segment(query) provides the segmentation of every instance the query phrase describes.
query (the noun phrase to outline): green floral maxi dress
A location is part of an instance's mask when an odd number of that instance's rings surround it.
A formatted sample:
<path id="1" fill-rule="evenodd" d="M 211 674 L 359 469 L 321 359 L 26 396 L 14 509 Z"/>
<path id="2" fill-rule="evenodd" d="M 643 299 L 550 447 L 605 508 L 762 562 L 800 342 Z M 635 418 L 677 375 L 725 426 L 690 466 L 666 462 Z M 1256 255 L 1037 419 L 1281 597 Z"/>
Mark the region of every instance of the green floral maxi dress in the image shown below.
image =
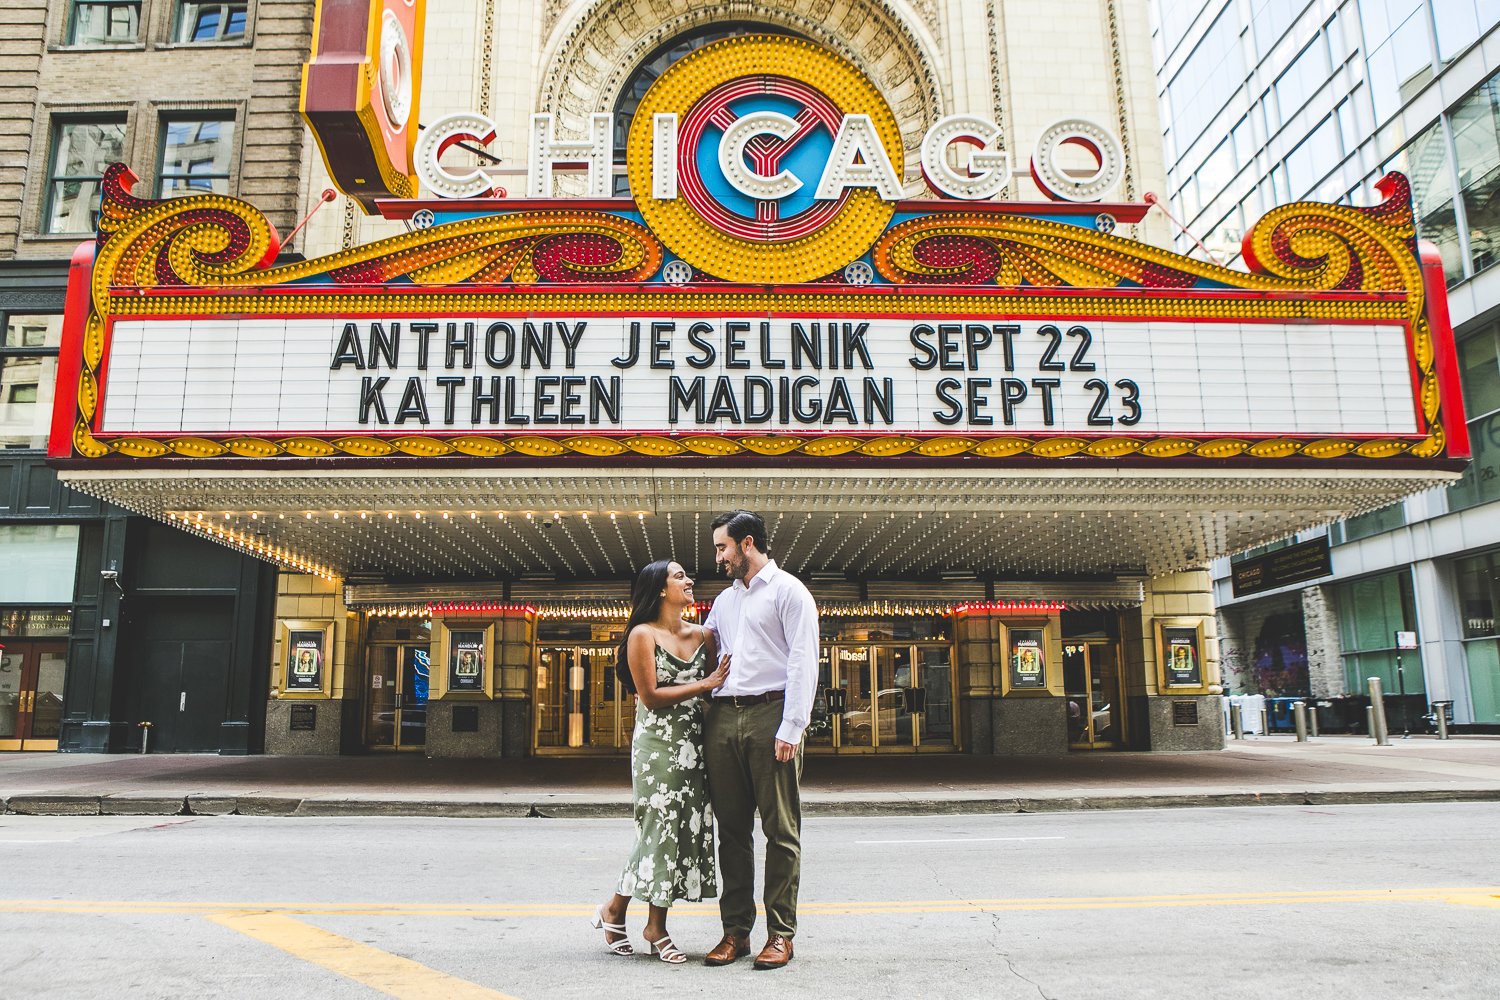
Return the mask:
<path id="1" fill-rule="evenodd" d="M 664 908 L 679 900 L 698 900 L 717 896 L 713 825 L 703 753 L 703 699 L 695 698 L 654 711 L 638 700 L 631 756 L 634 817 L 638 834 L 636 845 L 622 872 L 617 892 Z M 655 655 L 656 679 L 659 686 L 690 683 L 705 676 L 706 649 L 702 647 L 686 662 L 658 646 Z"/>

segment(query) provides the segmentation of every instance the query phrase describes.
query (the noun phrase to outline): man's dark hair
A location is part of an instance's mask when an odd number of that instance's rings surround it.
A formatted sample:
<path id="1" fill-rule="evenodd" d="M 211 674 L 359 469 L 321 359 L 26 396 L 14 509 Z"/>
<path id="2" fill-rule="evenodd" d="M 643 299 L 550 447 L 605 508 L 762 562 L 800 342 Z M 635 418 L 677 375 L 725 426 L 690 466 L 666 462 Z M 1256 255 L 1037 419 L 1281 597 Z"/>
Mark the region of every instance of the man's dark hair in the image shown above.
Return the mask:
<path id="1" fill-rule="evenodd" d="M 741 509 L 724 513 L 715 518 L 711 525 L 711 531 L 722 527 L 726 528 L 729 537 L 741 545 L 746 537 L 753 537 L 757 549 L 768 556 L 770 552 L 764 521 L 758 514 Z"/>

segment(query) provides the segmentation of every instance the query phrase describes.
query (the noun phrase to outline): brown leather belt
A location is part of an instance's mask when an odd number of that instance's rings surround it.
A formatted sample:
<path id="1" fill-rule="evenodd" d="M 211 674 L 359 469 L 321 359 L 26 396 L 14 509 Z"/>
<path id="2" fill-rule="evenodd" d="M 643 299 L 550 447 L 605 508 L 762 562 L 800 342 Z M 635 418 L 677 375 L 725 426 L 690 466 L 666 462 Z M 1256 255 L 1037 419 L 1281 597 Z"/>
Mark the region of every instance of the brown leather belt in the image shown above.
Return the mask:
<path id="1" fill-rule="evenodd" d="M 730 704 L 737 709 L 752 705 L 784 700 L 785 696 L 785 690 L 775 690 L 758 694 L 748 695 L 728 695 L 716 696 L 716 701 Z"/>

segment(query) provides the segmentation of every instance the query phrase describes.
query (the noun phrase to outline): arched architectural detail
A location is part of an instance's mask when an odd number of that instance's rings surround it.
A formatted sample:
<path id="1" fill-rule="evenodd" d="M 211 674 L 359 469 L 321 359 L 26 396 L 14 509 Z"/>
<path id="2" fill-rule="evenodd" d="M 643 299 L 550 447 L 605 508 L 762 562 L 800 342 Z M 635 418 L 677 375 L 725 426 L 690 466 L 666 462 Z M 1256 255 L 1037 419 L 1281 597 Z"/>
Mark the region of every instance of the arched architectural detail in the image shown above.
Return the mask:
<path id="1" fill-rule="evenodd" d="M 900 124 L 910 179 L 920 176 L 918 149 L 924 132 L 943 112 L 941 85 L 930 67 L 939 64 L 937 41 L 927 18 L 915 8 L 930 6 L 890 0 L 787 0 L 775 5 L 743 0 L 602 0 L 561 13 L 561 27 L 548 42 L 544 72 L 535 104 L 539 111 L 553 113 L 564 133 L 583 134 L 588 114 L 611 111 L 622 88 L 637 66 L 672 38 L 719 22 L 760 22 L 811 38 L 855 63 L 880 88 Z"/>

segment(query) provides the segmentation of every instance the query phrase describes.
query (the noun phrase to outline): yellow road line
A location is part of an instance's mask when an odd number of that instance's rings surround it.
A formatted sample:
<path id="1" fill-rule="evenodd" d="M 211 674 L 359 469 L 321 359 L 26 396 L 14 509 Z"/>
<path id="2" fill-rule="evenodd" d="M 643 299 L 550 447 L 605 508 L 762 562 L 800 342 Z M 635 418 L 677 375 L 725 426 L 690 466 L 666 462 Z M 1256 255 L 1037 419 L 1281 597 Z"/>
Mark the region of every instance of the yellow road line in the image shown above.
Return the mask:
<path id="1" fill-rule="evenodd" d="M 1461 902 L 1467 905 L 1500 905 L 1500 887 L 1412 888 L 1299 890 L 1270 892 L 1077 897 L 925 900 L 903 901 L 803 901 L 799 908 L 803 913 L 847 915 L 989 911 L 1095 909 L 1134 909 L 1203 906 L 1243 906 L 1382 902 Z M 593 915 L 592 905 L 565 903 L 467 904 L 455 903 L 254 903 L 179 901 L 129 901 L 0 900 L 0 912 L 181 914 L 186 913 L 274 913 L 286 915 L 357 915 L 364 916 L 577 918 Z M 675 906 L 672 913 L 684 917 L 717 917 L 719 910 L 714 903 L 686 903 Z"/>
<path id="2" fill-rule="evenodd" d="M 343 937 L 283 914 L 262 912 L 209 914 L 207 919 L 292 955 L 400 1000 L 517 1000 L 510 996 L 443 973 L 413 961 Z"/>

